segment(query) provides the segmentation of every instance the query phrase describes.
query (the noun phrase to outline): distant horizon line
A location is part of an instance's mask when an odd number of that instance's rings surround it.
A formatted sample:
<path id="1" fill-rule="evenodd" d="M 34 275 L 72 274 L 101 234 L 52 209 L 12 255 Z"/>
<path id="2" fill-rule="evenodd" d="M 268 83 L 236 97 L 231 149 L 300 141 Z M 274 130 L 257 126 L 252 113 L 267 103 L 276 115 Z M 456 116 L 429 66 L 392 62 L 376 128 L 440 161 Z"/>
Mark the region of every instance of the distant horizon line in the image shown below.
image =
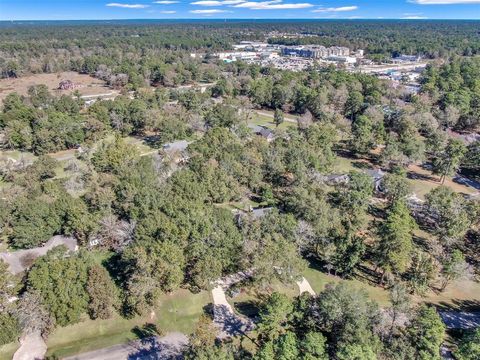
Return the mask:
<path id="1" fill-rule="evenodd" d="M 382 21 L 387 20 L 418 21 L 480 21 L 480 18 L 423 18 L 419 19 L 399 18 L 367 18 L 369 17 L 361 18 L 293 18 L 237 18 L 229 17 L 225 18 L 221 17 L 199 18 L 180 17 L 176 18 L 127 18 L 83 19 L 0 19 L 0 22 L 43 22 L 50 21 L 48 22 L 80 21 L 154 21 L 174 21 L 178 20 L 213 21 L 239 20 L 250 21 L 268 20 L 279 21 L 347 21 L 370 20 Z"/>

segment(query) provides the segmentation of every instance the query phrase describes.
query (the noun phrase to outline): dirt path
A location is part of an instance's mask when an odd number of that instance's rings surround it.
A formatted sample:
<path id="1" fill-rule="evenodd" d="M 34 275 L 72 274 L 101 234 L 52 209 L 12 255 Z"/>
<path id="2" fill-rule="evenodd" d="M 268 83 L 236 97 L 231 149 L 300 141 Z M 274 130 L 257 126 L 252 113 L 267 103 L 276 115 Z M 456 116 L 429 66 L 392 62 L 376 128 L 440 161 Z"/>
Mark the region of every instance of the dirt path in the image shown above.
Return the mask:
<path id="1" fill-rule="evenodd" d="M 44 341 L 39 332 L 36 333 L 25 335 L 20 339 L 20 346 L 13 356 L 13 360 L 32 360 L 43 359 L 45 354 L 47 350 L 47 346 Z"/>
<path id="2" fill-rule="evenodd" d="M 178 359 L 181 355 L 183 348 L 188 344 L 188 339 L 184 334 L 177 332 L 173 332 L 161 337 L 151 337 L 130 342 L 126 344 L 121 344 L 77 355 L 64 358 L 64 360 L 133 360 Z"/>

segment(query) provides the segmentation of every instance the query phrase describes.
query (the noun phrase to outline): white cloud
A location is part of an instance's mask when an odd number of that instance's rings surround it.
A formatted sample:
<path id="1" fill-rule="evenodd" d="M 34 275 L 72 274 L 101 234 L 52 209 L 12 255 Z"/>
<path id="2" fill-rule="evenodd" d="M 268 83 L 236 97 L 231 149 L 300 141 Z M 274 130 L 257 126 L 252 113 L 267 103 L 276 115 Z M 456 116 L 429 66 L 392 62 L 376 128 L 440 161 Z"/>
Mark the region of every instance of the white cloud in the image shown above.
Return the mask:
<path id="1" fill-rule="evenodd" d="M 358 9 L 358 6 L 344 6 L 342 7 L 338 7 L 322 8 L 311 11 L 314 12 L 319 13 L 330 12 L 344 12 L 353 11 Z"/>
<path id="2" fill-rule="evenodd" d="M 414 16 L 405 16 L 400 18 L 400 19 L 411 20 L 417 20 L 428 19 L 428 17 L 420 16 L 412 15 Z"/>
<path id="3" fill-rule="evenodd" d="M 133 9 L 143 9 L 149 7 L 149 5 L 139 4 L 131 4 L 113 3 L 109 3 L 105 6 L 112 7 L 126 8 Z"/>
<path id="4" fill-rule="evenodd" d="M 166 0 L 162 0 L 160 1 L 155 1 L 152 3 L 157 4 L 161 4 L 166 5 L 179 3 L 179 1 Z"/>
<path id="5" fill-rule="evenodd" d="M 176 12 L 177 11 L 169 10 L 165 10 L 163 11 L 158 11 L 162 14 L 175 14 Z"/>
<path id="6" fill-rule="evenodd" d="M 254 10 L 271 10 L 298 9 L 309 8 L 315 6 L 310 3 L 282 3 L 282 0 L 271 0 L 273 1 L 253 2 L 244 2 L 233 6 L 235 7 L 242 8 L 246 8 Z"/>
<path id="7" fill-rule="evenodd" d="M 423 5 L 443 5 L 462 4 L 480 4 L 480 0 L 410 0 L 407 2 Z"/>
<path id="8" fill-rule="evenodd" d="M 208 9 L 206 10 L 190 10 L 190 13 L 197 14 L 202 14 L 207 15 L 221 13 L 225 13 L 229 11 L 218 9 Z"/>
<path id="9" fill-rule="evenodd" d="M 216 6 L 229 5 L 233 5 L 245 2 L 247 0 L 224 0 L 220 1 L 216 0 L 199 0 L 201 1 L 197 1 L 190 3 L 191 5 L 204 6 Z"/>

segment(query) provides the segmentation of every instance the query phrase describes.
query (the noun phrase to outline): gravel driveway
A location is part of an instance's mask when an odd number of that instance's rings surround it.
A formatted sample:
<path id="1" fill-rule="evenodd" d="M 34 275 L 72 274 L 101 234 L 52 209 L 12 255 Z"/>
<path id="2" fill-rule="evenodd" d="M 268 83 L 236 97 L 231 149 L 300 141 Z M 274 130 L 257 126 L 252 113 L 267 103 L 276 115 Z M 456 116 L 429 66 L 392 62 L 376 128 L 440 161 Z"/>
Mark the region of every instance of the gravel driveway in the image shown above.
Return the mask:
<path id="1" fill-rule="evenodd" d="M 8 252 L 0 253 L 0 258 L 9 265 L 9 271 L 14 275 L 22 272 L 31 265 L 30 263 L 35 259 L 46 254 L 48 251 L 57 246 L 64 245 L 71 251 L 76 251 L 77 247 L 77 242 L 75 238 L 58 235 L 51 238 L 44 246 L 31 249 L 21 250 L 13 252 Z"/>

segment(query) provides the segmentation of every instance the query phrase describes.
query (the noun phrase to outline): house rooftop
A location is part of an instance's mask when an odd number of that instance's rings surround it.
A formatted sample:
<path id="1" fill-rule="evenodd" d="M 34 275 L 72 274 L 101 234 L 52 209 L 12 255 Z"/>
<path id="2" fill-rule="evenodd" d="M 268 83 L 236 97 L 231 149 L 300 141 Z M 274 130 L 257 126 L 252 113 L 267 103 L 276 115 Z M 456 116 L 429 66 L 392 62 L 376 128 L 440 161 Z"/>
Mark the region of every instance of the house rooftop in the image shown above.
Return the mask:
<path id="1" fill-rule="evenodd" d="M 185 140 L 179 140 L 181 141 L 177 141 L 169 143 L 163 145 L 163 149 L 166 151 L 182 151 L 186 150 L 188 146 L 191 142 L 189 142 Z"/>
<path id="2" fill-rule="evenodd" d="M 266 207 L 262 208 L 257 208 L 252 210 L 251 212 L 254 218 L 257 219 L 258 219 L 263 217 L 273 210 L 273 207 Z"/>

